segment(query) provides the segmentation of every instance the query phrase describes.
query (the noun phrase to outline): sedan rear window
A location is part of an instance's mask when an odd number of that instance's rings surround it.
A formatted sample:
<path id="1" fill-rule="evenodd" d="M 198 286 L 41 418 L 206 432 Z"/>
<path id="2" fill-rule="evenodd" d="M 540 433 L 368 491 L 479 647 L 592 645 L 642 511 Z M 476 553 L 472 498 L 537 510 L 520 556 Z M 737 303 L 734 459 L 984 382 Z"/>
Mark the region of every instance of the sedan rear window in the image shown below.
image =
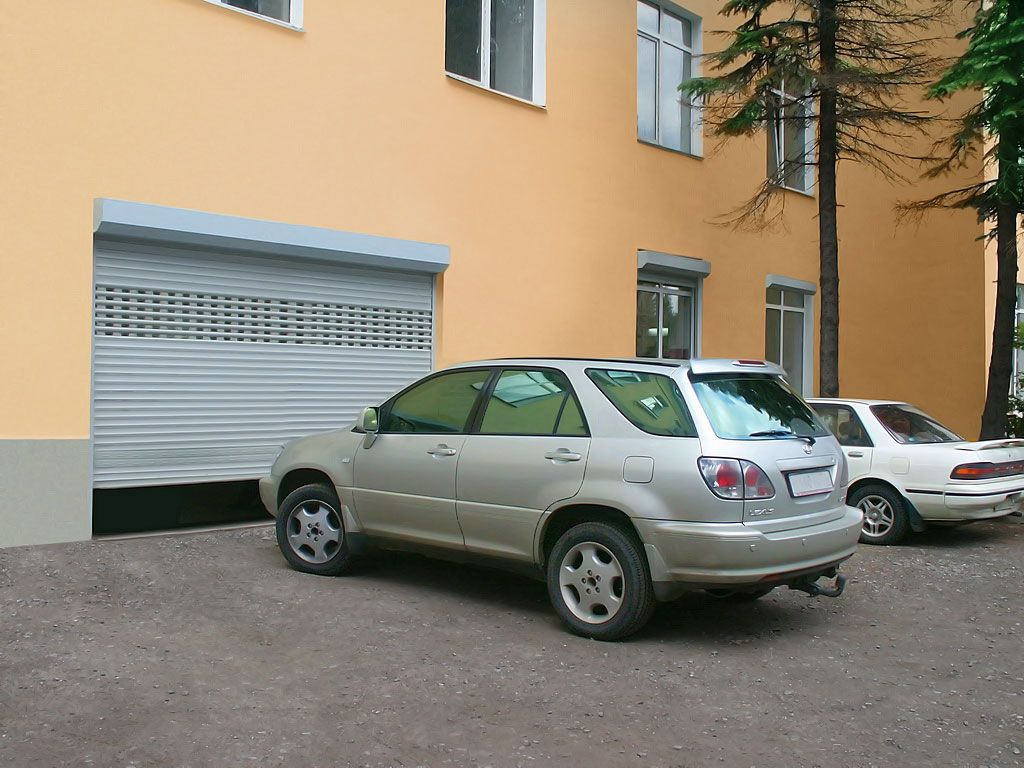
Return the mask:
<path id="1" fill-rule="evenodd" d="M 804 437 L 829 435 L 828 431 L 811 409 L 779 377 L 763 374 L 726 374 L 690 375 L 699 400 L 716 434 L 722 439 L 777 439 L 795 436 Z"/>
<path id="2" fill-rule="evenodd" d="M 697 437 L 696 430 L 677 384 L 669 376 L 633 371 L 588 369 L 587 375 L 623 416 L 640 429 L 653 435 L 684 437 Z"/>
<path id="3" fill-rule="evenodd" d="M 956 442 L 963 441 L 963 438 L 945 427 L 928 415 L 910 405 L 886 405 L 870 406 L 875 417 L 898 442 L 906 444 Z"/>

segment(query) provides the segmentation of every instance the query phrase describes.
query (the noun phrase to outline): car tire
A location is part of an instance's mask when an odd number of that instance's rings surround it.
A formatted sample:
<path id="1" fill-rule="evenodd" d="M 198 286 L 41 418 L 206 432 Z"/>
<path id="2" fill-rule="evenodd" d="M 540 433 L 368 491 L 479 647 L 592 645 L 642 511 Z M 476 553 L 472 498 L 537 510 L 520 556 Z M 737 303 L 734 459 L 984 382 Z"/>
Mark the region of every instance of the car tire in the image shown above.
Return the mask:
<path id="1" fill-rule="evenodd" d="M 719 600 L 742 603 L 745 602 L 751 602 L 761 598 L 772 592 L 776 588 L 772 587 L 768 587 L 750 591 L 742 591 L 726 589 L 711 589 L 705 590 L 711 595 Z"/>
<path id="2" fill-rule="evenodd" d="M 651 617 L 655 606 L 655 598 L 647 561 L 641 544 L 634 533 L 616 525 L 600 522 L 586 522 L 574 526 L 561 535 L 553 547 L 547 562 L 546 573 L 549 596 L 556 612 L 571 632 L 580 636 L 606 641 L 621 640 L 639 631 Z"/>
<path id="3" fill-rule="evenodd" d="M 356 557 L 352 554 L 346 538 L 341 504 L 334 489 L 326 484 L 310 484 L 301 487 L 289 494 L 280 505 L 276 522 L 276 534 L 278 546 L 291 567 L 301 572 L 326 576 L 339 576 L 351 571 L 357 563 Z"/>
<path id="4" fill-rule="evenodd" d="M 872 545 L 894 545 L 903 541 L 909 533 L 910 525 L 905 502 L 901 495 L 888 486 L 877 484 L 861 486 L 849 496 L 847 502 L 851 506 L 858 507 L 864 514 L 864 521 L 859 542 Z"/>

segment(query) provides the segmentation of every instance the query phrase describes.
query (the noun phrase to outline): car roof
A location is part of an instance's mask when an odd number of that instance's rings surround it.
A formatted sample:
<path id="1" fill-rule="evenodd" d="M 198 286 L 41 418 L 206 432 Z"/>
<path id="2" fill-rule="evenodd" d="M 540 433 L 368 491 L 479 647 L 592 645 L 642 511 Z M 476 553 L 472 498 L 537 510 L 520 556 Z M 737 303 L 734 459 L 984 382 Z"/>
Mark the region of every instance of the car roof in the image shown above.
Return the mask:
<path id="1" fill-rule="evenodd" d="M 691 370 L 696 374 L 715 373 L 767 373 L 775 375 L 784 375 L 784 371 L 777 365 L 760 360 L 744 359 L 701 359 L 679 360 L 643 358 L 531 357 L 511 357 L 462 362 L 447 368 L 455 368 L 490 366 L 494 367 L 509 366 L 526 366 L 533 365 L 549 367 L 567 363 L 589 365 L 611 365 L 663 371 L 669 370 Z"/>
<path id="2" fill-rule="evenodd" d="M 830 404 L 843 405 L 856 404 L 869 406 L 878 405 L 910 405 L 904 401 L 854 398 L 807 398 L 807 402 L 813 404 Z"/>

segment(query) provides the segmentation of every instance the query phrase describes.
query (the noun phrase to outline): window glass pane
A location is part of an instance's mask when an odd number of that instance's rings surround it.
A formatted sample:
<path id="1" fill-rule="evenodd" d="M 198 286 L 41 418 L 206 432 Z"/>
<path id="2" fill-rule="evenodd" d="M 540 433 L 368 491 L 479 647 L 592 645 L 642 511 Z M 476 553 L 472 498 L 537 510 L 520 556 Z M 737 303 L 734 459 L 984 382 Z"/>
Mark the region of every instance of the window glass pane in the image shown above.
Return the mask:
<path id="1" fill-rule="evenodd" d="M 803 379 L 804 313 L 788 312 L 783 312 L 783 352 L 782 367 L 786 370 L 790 384 L 796 392 L 802 393 Z"/>
<path id="2" fill-rule="evenodd" d="M 785 162 L 785 175 L 784 182 L 785 186 L 795 189 L 804 190 L 806 186 L 805 179 L 805 158 L 807 125 L 804 116 L 803 105 L 795 102 L 791 102 L 785 105 L 783 112 L 784 123 L 783 127 Z"/>
<path id="3" fill-rule="evenodd" d="M 782 303 L 781 294 L 781 289 L 775 286 L 771 286 L 766 288 L 766 299 L 768 304 L 778 305 Z"/>
<path id="4" fill-rule="evenodd" d="M 680 18 L 668 13 L 664 13 L 662 17 L 662 36 L 667 40 L 681 44 L 690 47 L 692 40 L 691 22 L 689 20 Z"/>
<path id="5" fill-rule="evenodd" d="M 766 312 L 765 357 L 766 360 L 781 365 L 781 314 L 779 310 L 769 308 Z"/>
<path id="6" fill-rule="evenodd" d="M 418 385 L 395 400 L 388 413 L 381 431 L 392 433 L 448 433 L 465 431 L 470 414 L 477 397 L 489 375 L 488 370 L 474 370 L 440 375 Z"/>
<path id="7" fill-rule="evenodd" d="M 618 370 L 592 370 L 587 371 L 588 376 L 617 409 L 633 424 L 644 431 L 655 435 L 689 437 L 697 437 L 689 412 L 677 385 L 669 376 Z"/>
<path id="8" fill-rule="evenodd" d="M 662 357 L 676 359 L 689 359 L 692 355 L 693 327 L 693 315 L 692 296 L 684 294 L 662 294 L 663 336 Z"/>
<path id="9" fill-rule="evenodd" d="M 724 439 L 762 439 L 781 438 L 785 435 L 756 435 L 760 432 L 785 431 L 802 436 L 822 436 L 829 433 L 811 409 L 779 377 L 768 375 L 711 374 L 702 376 L 691 376 L 696 393 L 717 435 Z"/>
<path id="10" fill-rule="evenodd" d="M 681 98 L 678 88 L 684 79 L 684 52 L 669 45 L 661 44 L 661 67 L 659 92 L 660 118 L 660 142 L 663 146 L 684 151 Z M 689 131 L 687 126 L 687 139 Z"/>
<path id="11" fill-rule="evenodd" d="M 962 441 L 963 438 L 942 425 L 934 419 L 911 405 L 871 405 L 871 410 L 877 419 L 899 443 L 933 443 Z"/>
<path id="12" fill-rule="evenodd" d="M 659 9 L 656 7 L 644 2 L 637 2 L 638 29 L 654 34 L 658 34 L 659 28 Z"/>
<path id="13" fill-rule="evenodd" d="M 534 35 L 533 0 L 491 0 L 490 86 L 496 90 L 530 100 L 533 92 L 533 45 Z"/>
<path id="14" fill-rule="evenodd" d="M 638 357 L 658 357 L 659 352 L 658 341 L 658 294 L 640 290 L 637 295 L 636 353 Z"/>
<path id="15" fill-rule="evenodd" d="M 783 305 L 803 309 L 804 305 L 804 295 L 798 292 L 790 290 L 782 291 Z"/>
<path id="16" fill-rule="evenodd" d="M 579 406 L 575 399 L 571 396 L 566 400 L 556 431 L 557 434 L 563 436 L 587 436 L 588 432 Z"/>
<path id="17" fill-rule="evenodd" d="M 768 127 L 768 143 L 767 174 L 769 179 L 776 184 L 780 183 L 779 171 L 781 163 L 780 156 L 780 148 L 783 142 L 783 128 L 781 116 L 781 110 L 772 106 L 769 110 Z"/>
<path id="18" fill-rule="evenodd" d="M 680 120 L 680 139 L 681 149 L 686 152 L 692 152 L 692 136 L 691 125 L 693 109 L 689 95 L 679 92 Z M 690 80 L 692 76 L 692 57 L 690 53 L 683 53 L 683 70 L 681 83 Z"/>
<path id="19" fill-rule="evenodd" d="M 657 49 L 657 43 L 642 36 L 638 36 L 637 44 L 638 48 L 637 90 L 638 98 L 638 138 L 654 142 L 657 142 L 657 69 L 656 65 Z"/>
<path id="20" fill-rule="evenodd" d="M 221 0 L 224 4 L 286 22 L 290 22 L 290 0 Z"/>
<path id="21" fill-rule="evenodd" d="M 828 425 L 836 436 L 838 441 L 842 446 L 853 447 L 871 447 L 872 443 L 866 432 L 859 417 L 849 408 L 841 407 L 835 409 L 834 425 Z"/>
<path id="22" fill-rule="evenodd" d="M 480 0 L 446 0 L 445 70 L 478 81 L 481 77 L 480 45 L 482 17 L 482 6 Z"/>
<path id="23" fill-rule="evenodd" d="M 533 371 L 511 370 L 502 373 L 489 400 L 481 423 L 480 432 L 484 434 L 504 434 L 547 435 L 554 434 L 557 419 L 568 392 L 568 382 L 562 374 L 551 371 Z"/>

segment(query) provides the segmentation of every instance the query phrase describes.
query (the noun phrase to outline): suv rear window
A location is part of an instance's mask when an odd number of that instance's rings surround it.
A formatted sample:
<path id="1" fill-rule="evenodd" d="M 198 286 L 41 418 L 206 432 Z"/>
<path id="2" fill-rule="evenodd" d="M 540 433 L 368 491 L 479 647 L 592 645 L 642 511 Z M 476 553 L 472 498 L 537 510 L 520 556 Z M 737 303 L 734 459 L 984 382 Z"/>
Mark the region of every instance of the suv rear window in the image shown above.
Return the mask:
<path id="1" fill-rule="evenodd" d="M 665 436 L 696 437 L 696 430 L 677 384 L 667 375 L 621 370 L 587 369 L 587 375 L 622 415 L 638 428 L 650 434 Z"/>
<path id="2" fill-rule="evenodd" d="M 716 434 L 722 439 L 762 439 L 781 438 L 794 435 L 818 437 L 828 435 L 828 431 L 811 409 L 778 377 L 765 374 L 742 374 L 720 374 L 690 375 L 698 398 Z"/>

